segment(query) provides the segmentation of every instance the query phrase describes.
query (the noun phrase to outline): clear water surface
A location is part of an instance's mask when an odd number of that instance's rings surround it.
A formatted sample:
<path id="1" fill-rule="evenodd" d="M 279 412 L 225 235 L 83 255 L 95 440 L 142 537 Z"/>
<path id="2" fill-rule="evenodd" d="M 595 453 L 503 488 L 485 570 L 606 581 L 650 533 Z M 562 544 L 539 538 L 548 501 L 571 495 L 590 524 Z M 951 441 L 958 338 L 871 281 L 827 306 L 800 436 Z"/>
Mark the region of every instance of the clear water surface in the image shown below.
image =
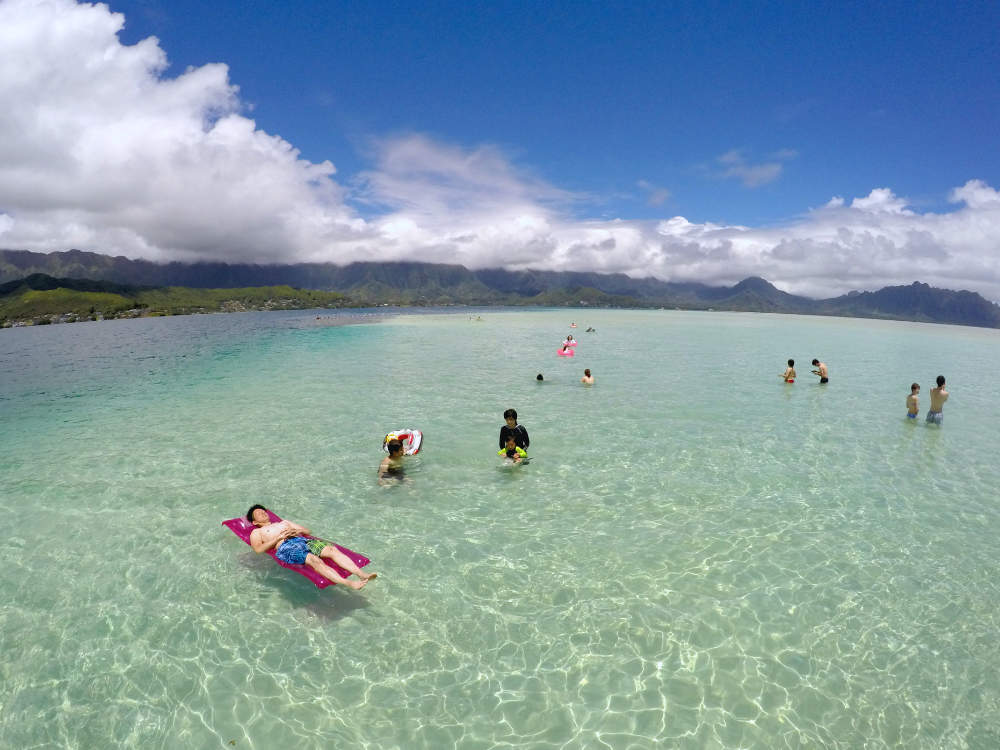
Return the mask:
<path id="1" fill-rule="evenodd" d="M 0 556 L 0 746 L 15 748 L 546 748 L 1000 748 L 1000 522 L 997 467 L 1000 331 L 833 318 L 666 311 L 483 311 L 377 317 L 342 313 L 252 313 L 65 325 L 0 331 L 0 504 L 5 520 Z M 368 555 L 381 576 L 359 594 L 338 586 L 322 591 L 250 550 L 219 523 L 258 501 Z M 374 481 L 383 433 L 402 426 L 425 431 L 425 450 L 409 463 L 409 483 L 382 488 Z M 922 410 L 937 374 L 947 374 L 952 395 L 941 427 L 905 421 L 904 400 L 914 379 L 923 386 Z M 515 407 L 531 435 L 531 465 L 502 471 L 496 453 L 501 413 Z M 574 316 L 579 347 L 573 360 L 555 356 Z M 808 372 L 814 355 L 829 364 L 831 383 L 822 388 Z M 789 356 L 798 361 L 799 382 L 787 387 L 778 378 Z M 597 376 L 594 388 L 579 385 L 584 366 Z"/>

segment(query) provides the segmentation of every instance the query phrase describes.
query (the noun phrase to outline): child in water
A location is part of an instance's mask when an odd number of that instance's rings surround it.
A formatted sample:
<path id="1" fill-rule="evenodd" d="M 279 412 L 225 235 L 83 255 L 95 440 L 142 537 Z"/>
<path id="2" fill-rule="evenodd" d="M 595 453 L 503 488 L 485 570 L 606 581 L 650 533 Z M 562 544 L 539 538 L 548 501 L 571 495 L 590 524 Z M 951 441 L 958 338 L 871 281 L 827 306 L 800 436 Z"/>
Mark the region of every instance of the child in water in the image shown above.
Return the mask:
<path id="1" fill-rule="evenodd" d="M 392 439 L 387 445 L 389 455 L 382 460 L 378 472 L 378 480 L 380 484 L 386 484 L 391 480 L 402 480 L 405 476 L 403 468 L 404 449 L 401 441 L 397 439 Z"/>
<path id="2" fill-rule="evenodd" d="M 794 359 L 788 359 L 786 369 L 782 375 L 781 375 L 786 383 L 794 383 L 795 381 L 796 373 L 794 367 Z"/>
<path id="3" fill-rule="evenodd" d="M 919 413 L 919 395 L 920 387 L 918 383 L 911 383 L 911 393 L 906 397 L 907 419 L 916 419 Z"/>
<path id="4" fill-rule="evenodd" d="M 508 435 L 506 439 L 506 446 L 498 451 L 497 456 L 506 456 L 506 459 L 516 464 L 522 462 L 527 456 L 526 451 L 517 445 L 513 435 Z"/>

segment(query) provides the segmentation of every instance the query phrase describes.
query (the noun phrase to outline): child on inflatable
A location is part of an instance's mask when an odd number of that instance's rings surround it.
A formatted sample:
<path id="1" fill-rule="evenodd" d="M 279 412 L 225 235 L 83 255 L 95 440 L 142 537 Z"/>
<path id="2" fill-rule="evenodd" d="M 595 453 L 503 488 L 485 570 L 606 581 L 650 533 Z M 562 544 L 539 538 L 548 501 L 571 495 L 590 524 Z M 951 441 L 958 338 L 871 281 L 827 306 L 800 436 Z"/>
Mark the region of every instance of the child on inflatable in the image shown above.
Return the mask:
<path id="1" fill-rule="evenodd" d="M 506 439 L 506 446 L 498 451 L 498 456 L 504 456 L 515 464 L 520 463 L 527 458 L 527 454 L 525 450 L 517 445 L 513 435 L 508 435 Z"/>

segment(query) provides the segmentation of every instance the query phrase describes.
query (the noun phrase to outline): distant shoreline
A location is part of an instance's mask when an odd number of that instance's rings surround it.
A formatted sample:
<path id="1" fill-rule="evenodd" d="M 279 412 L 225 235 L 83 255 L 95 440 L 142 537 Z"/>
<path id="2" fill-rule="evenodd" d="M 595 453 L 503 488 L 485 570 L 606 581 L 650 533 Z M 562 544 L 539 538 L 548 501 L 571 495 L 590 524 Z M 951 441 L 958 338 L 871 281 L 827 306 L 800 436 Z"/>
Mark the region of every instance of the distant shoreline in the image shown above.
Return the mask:
<path id="1" fill-rule="evenodd" d="M 343 266 L 326 263 L 265 266 L 217 263 L 155 263 L 74 250 L 47 254 L 0 249 L 0 303 L 0 320 L 22 321 L 45 314 L 88 316 L 100 311 L 107 317 L 140 315 L 133 308 L 146 308 L 169 314 L 217 311 L 225 304 L 238 309 L 290 309 L 393 306 L 411 307 L 464 306 L 538 307 L 576 309 L 670 309 L 782 313 L 915 321 L 1000 328 L 1000 306 L 972 291 L 937 288 L 919 281 L 870 291 L 858 290 L 827 299 L 808 298 L 783 291 L 764 278 L 750 276 L 731 286 L 712 286 L 699 282 L 677 282 L 615 274 L 534 270 L 470 269 L 457 265 L 410 262 L 356 262 Z"/>
<path id="2" fill-rule="evenodd" d="M 13 328 L 23 328 L 80 323 L 159 318 L 186 317 L 202 315 L 223 315 L 237 313 L 300 312 L 304 313 L 329 312 L 329 308 L 259 308 L 261 309 L 194 311 L 186 313 L 171 313 L 121 314 L 109 317 L 103 316 L 87 317 L 67 315 L 53 315 L 51 319 L 40 322 L 36 319 L 14 320 L 7 320 L 0 323 L 0 329 Z M 368 306 L 353 308 L 337 308 L 344 311 L 339 315 L 318 315 L 312 316 L 317 325 L 333 327 L 361 323 L 379 323 L 392 316 L 394 312 L 378 310 Z"/>
<path id="3" fill-rule="evenodd" d="M 374 305 L 360 303 L 331 308 L 312 308 L 272 306 L 244 307 L 237 309 L 192 310 L 187 312 L 168 312 L 129 309 L 110 316 L 97 314 L 91 317 L 66 313 L 53 313 L 22 319 L 0 319 L 0 329 L 32 327 L 76 323 L 153 318 L 259 312 L 328 312 L 332 310 L 343 311 L 341 315 L 314 315 L 318 325 L 333 327 L 358 324 L 379 323 L 397 315 L 410 313 L 445 314 L 462 314 L 472 310 L 503 312 L 538 310 L 594 311 L 617 310 L 712 313 L 768 314 L 823 318 L 833 318 L 941 325 L 951 325 L 989 330 L 999 330 L 994 326 L 884 315 L 876 316 L 854 315 L 837 312 L 772 311 L 683 307 L 621 306 L 502 305 L 452 304 L 422 305 L 385 303 Z"/>

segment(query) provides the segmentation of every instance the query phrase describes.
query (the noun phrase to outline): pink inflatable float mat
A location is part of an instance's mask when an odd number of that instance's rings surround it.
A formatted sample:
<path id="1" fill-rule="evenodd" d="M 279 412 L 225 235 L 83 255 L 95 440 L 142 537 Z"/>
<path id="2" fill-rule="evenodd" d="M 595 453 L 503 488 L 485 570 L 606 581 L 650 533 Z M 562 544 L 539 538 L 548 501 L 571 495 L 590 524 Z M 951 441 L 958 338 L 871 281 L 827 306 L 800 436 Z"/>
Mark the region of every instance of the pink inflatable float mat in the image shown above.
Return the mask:
<path id="1" fill-rule="evenodd" d="M 276 558 L 274 550 L 270 549 L 266 553 L 278 564 L 309 579 L 319 588 L 325 588 L 333 583 L 305 565 L 295 565 L 282 562 Z M 234 518 L 221 522 L 249 546 L 250 544 L 250 535 L 255 527 L 244 518 Z M 336 543 L 335 546 L 361 568 L 369 564 L 370 560 L 364 556 Z M 341 576 L 346 578 L 350 573 L 328 559 L 323 558 L 324 562 Z M 268 509 L 269 516 L 272 523 L 279 522 L 283 520 Z"/>

